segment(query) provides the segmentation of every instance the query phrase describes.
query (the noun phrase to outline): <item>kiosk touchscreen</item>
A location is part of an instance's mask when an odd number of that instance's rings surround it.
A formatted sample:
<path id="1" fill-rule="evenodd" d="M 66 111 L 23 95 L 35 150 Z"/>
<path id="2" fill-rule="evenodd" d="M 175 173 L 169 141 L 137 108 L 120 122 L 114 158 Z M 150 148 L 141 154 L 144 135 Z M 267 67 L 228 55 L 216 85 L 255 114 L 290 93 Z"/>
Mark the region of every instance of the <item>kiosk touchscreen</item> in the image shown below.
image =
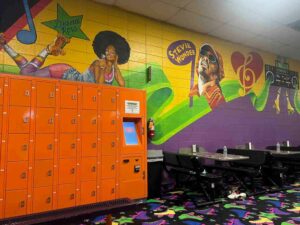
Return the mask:
<path id="1" fill-rule="evenodd" d="M 136 122 L 126 121 L 128 122 L 123 121 L 123 128 L 125 139 L 125 145 L 137 145 L 139 144 L 138 139 L 135 123 Z"/>

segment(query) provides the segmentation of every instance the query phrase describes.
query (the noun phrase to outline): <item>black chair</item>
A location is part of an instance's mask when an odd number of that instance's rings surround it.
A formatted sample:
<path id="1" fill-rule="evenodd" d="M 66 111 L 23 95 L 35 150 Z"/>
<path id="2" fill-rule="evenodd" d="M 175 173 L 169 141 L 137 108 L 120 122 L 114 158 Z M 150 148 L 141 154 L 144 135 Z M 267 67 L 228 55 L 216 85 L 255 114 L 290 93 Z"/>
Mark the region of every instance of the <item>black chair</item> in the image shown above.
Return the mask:
<path id="1" fill-rule="evenodd" d="M 209 201 L 213 201 L 215 197 L 215 184 L 221 180 L 221 176 L 216 175 L 208 173 L 203 173 L 204 169 L 200 161 L 197 157 L 193 156 L 175 153 L 168 152 L 164 152 L 164 166 L 167 172 L 175 176 L 177 186 L 178 185 L 189 182 L 188 185 L 191 186 L 191 184 L 196 184 L 196 186 L 201 188 L 205 196 Z M 206 186 L 205 186 L 208 181 L 210 185 L 210 192 L 208 192 Z M 178 176 L 181 175 L 184 174 L 186 179 L 184 181 Z M 188 181 L 194 181 L 192 183 Z"/>
<path id="2" fill-rule="evenodd" d="M 263 167 L 265 164 L 267 157 L 267 152 L 263 151 L 255 150 L 250 150 L 238 149 L 228 148 L 227 151 L 228 154 L 247 156 L 249 159 L 235 161 L 231 161 L 225 164 L 217 164 L 212 166 L 213 168 L 229 172 L 231 172 L 231 174 L 240 184 L 244 188 L 249 195 L 249 193 L 256 194 L 263 193 L 266 191 L 258 191 L 258 187 L 261 187 L 261 183 L 262 183 L 264 178 L 263 175 Z M 218 149 L 216 153 L 223 153 L 223 149 Z M 251 179 L 248 183 L 246 178 Z"/>
<path id="3" fill-rule="evenodd" d="M 196 177 L 196 181 L 198 185 L 202 190 L 206 197 L 208 201 L 214 201 L 216 196 L 215 191 L 216 184 L 221 182 L 222 181 L 222 177 L 218 175 L 210 173 L 208 173 L 204 170 L 204 166 L 202 165 L 201 161 L 198 157 L 189 155 L 179 154 L 178 155 L 178 160 L 182 168 L 186 169 L 190 175 L 192 175 Z"/>

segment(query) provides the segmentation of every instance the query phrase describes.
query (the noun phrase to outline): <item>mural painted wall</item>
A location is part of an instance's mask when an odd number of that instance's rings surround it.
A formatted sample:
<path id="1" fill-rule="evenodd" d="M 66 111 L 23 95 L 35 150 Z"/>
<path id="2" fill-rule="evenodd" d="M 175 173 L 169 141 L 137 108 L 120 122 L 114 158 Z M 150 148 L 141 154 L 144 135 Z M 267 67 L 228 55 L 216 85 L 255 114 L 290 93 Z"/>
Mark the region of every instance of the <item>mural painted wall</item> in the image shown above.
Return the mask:
<path id="1" fill-rule="evenodd" d="M 147 91 L 147 119 L 153 118 L 155 125 L 155 135 L 149 142 L 149 149 L 177 150 L 178 148 L 198 144 L 212 151 L 224 145 L 233 146 L 251 141 L 256 147 L 263 147 L 274 144 L 278 141 L 290 140 L 293 145 L 300 145 L 300 94 L 298 88 L 298 72 L 300 68 L 299 62 L 256 50 L 204 35 L 182 29 L 112 7 L 85 0 L 74 1 L 70 0 L 11 0 L 1 10 L 2 19 L 0 26 L 0 72 L 74 80 L 82 82 L 92 82 L 124 86 L 130 88 L 143 89 Z M 147 80 L 147 71 L 151 70 L 151 81 Z"/>

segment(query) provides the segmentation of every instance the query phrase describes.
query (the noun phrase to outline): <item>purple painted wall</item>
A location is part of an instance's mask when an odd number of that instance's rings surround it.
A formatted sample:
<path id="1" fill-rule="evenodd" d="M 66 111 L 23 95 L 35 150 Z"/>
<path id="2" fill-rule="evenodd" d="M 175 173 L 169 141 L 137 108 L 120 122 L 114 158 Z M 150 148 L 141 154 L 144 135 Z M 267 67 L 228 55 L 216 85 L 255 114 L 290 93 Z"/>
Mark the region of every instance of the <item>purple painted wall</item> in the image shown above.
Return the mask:
<path id="1" fill-rule="evenodd" d="M 257 148 L 264 148 L 269 145 L 274 145 L 278 142 L 289 140 L 292 146 L 300 145 L 300 116 L 296 111 L 293 115 L 288 115 L 287 108 L 287 103 L 285 94 L 286 90 L 290 93 L 289 98 L 293 106 L 293 90 L 286 89 L 282 88 L 280 99 L 280 105 L 281 111 L 278 115 L 273 108 L 274 102 L 278 88 L 273 86 L 270 89 L 269 97 L 265 109 L 261 112 L 256 111 L 251 102 L 248 96 L 242 97 L 221 105 L 216 108 L 211 112 L 186 128 L 161 145 L 156 145 L 148 144 L 148 149 L 162 149 L 165 151 L 177 151 L 181 147 L 187 147 L 196 144 L 202 146 L 209 151 L 213 151 L 225 145 L 229 147 L 244 144 L 250 141 Z"/>

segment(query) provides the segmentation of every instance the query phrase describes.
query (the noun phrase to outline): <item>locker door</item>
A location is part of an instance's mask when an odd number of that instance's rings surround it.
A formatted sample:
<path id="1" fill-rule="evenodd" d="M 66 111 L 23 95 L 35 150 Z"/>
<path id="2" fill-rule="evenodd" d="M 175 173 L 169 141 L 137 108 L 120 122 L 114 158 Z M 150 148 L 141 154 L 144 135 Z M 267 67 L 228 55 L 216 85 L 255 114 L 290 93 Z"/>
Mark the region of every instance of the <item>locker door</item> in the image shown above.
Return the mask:
<path id="1" fill-rule="evenodd" d="M 56 97 L 55 95 L 56 91 L 55 83 L 45 82 L 38 82 L 40 81 L 36 82 L 36 95 L 37 107 L 55 107 Z"/>
<path id="2" fill-rule="evenodd" d="M 36 160 L 41 159 L 53 159 L 54 151 L 54 134 L 36 134 L 35 153 L 35 158 Z"/>
<path id="3" fill-rule="evenodd" d="M 66 84 L 61 84 L 60 97 L 61 103 L 61 107 L 64 108 L 77 108 L 77 102 L 78 98 L 77 87 L 76 85 Z"/>
<path id="4" fill-rule="evenodd" d="M 105 179 L 101 181 L 100 196 L 101 201 L 103 201 L 114 200 L 115 198 L 115 179 Z"/>
<path id="5" fill-rule="evenodd" d="M 80 115 L 81 121 L 81 132 L 97 132 L 97 111 L 95 110 L 82 110 L 81 113 L 81 117 Z"/>
<path id="6" fill-rule="evenodd" d="M 97 91 L 98 91 L 96 87 L 93 87 L 83 86 L 82 93 L 82 108 L 85 109 L 97 109 L 97 98 L 98 94 Z"/>
<path id="7" fill-rule="evenodd" d="M 53 201 L 52 192 L 53 192 L 52 187 L 44 187 L 34 188 L 33 195 L 33 213 L 43 212 L 51 210 L 53 207 Z"/>
<path id="8" fill-rule="evenodd" d="M 116 110 L 117 106 L 117 98 L 116 89 L 112 89 L 104 88 L 102 89 L 101 102 L 102 110 L 109 110 L 113 111 Z"/>
<path id="9" fill-rule="evenodd" d="M 36 111 L 36 132 L 39 133 L 54 133 L 55 123 L 54 125 L 55 117 L 55 110 L 52 108 L 37 108 Z"/>
<path id="10" fill-rule="evenodd" d="M 80 170 L 81 177 L 81 181 L 83 181 L 96 180 L 97 170 L 97 166 L 96 168 L 97 162 L 96 157 L 85 157 L 87 158 L 82 158 L 81 163 L 81 172 Z"/>
<path id="11" fill-rule="evenodd" d="M 74 158 L 76 157 L 77 149 L 77 145 L 76 134 L 72 133 L 68 134 L 60 134 L 59 147 L 59 158 Z"/>
<path id="12" fill-rule="evenodd" d="M 80 203 L 81 205 L 95 203 L 96 201 L 96 181 L 87 181 L 85 182 L 81 182 L 80 200 Z"/>
<path id="13" fill-rule="evenodd" d="M 113 156 L 104 156 L 102 157 L 101 172 L 102 178 L 110 178 L 115 177 L 116 171 L 115 157 Z"/>
<path id="14" fill-rule="evenodd" d="M 75 183 L 76 179 L 76 159 L 60 159 L 59 162 L 59 184 L 74 183 Z"/>
<path id="15" fill-rule="evenodd" d="M 8 162 L 7 165 L 7 174 L 6 189 L 8 190 L 21 189 L 25 189 L 27 188 L 28 170 L 28 162 L 26 161 L 23 161 L 19 162 Z"/>
<path id="16" fill-rule="evenodd" d="M 58 208 L 66 208 L 70 207 L 75 206 L 76 197 L 75 188 L 75 184 L 67 184 L 63 185 L 59 185 L 58 192 Z"/>
<path id="17" fill-rule="evenodd" d="M 53 161 L 51 160 L 37 160 L 39 161 L 35 161 L 34 174 L 34 187 L 51 186 L 53 181 Z"/>
<path id="18" fill-rule="evenodd" d="M 60 132 L 65 133 L 75 133 L 77 130 L 78 118 L 77 114 L 77 110 L 69 109 L 63 109 L 61 110 L 60 121 Z"/>
<path id="19" fill-rule="evenodd" d="M 117 122 L 117 115 L 116 111 L 102 111 L 102 132 L 116 132 Z"/>
<path id="20" fill-rule="evenodd" d="M 3 105 L 3 94 L 4 80 L 3 78 L 0 78 L 0 105 Z"/>
<path id="21" fill-rule="evenodd" d="M 8 161 L 23 161 L 28 160 L 29 142 L 29 135 L 27 134 L 9 134 L 8 137 Z"/>
<path id="22" fill-rule="evenodd" d="M 9 108 L 9 133 L 29 133 L 30 117 L 30 108 L 28 107 L 18 107 L 14 106 Z"/>
<path id="23" fill-rule="evenodd" d="M 97 134 L 83 134 L 81 135 L 82 143 L 82 157 L 97 156 Z"/>
<path id="24" fill-rule="evenodd" d="M 6 193 L 5 212 L 5 216 L 6 218 L 18 216 L 27 214 L 26 213 L 27 207 L 27 191 L 25 190 L 17 190 L 13 191 L 7 191 Z"/>
<path id="25" fill-rule="evenodd" d="M 116 135 L 113 133 L 102 133 L 102 155 L 114 155 L 116 154 L 117 148 Z"/>
<path id="26" fill-rule="evenodd" d="M 10 105 L 25 106 L 30 106 L 31 91 L 32 85 L 30 80 L 14 79 L 10 79 L 10 84 L 9 103 Z"/>

